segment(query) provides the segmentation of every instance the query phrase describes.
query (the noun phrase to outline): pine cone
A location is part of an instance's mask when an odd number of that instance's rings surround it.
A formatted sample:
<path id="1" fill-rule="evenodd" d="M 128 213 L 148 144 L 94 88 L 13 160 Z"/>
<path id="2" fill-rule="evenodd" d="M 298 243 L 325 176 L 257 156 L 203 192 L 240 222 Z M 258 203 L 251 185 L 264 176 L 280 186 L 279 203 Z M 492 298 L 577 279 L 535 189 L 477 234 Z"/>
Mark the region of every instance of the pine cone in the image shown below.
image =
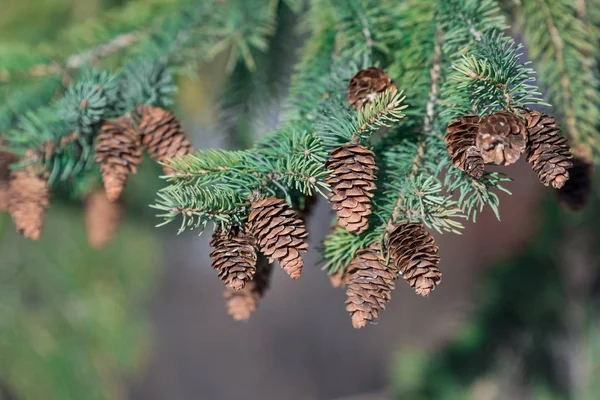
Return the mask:
<path id="1" fill-rule="evenodd" d="M 507 111 L 501 111 L 492 114 L 481 120 L 476 138 L 476 145 L 482 156 L 485 163 L 493 163 L 499 165 L 509 165 L 516 162 L 524 151 L 527 143 L 527 130 L 523 120 L 519 116 Z"/>
<path id="2" fill-rule="evenodd" d="M 139 123 L 139 130 L 142 136 L 142 143 L 152 158 L 158 162 L 162 163 L 171 158 L 177 157 L 193 153 L 193 148 L 187 134 L 174 114 L 161 108 L 142 105 L 137 108 Z M 164 173 L 168 175 L 174 173 L 170 168 L 163 166 Z"/>
<path id="3" fill-rule="evenodd" d="M 397 270 L 393 264 L 386 264 L 385 259 L 381 255 L 378 247 L 373 244 L 370 248 L 359 250 L 347 270 L 346 310 L 350 313 L 353 327 L 358 328 L 365 327 L 368 322 L 375 323 L 379 316 L 379 312 L 385 309 L 386 305 L 391 299 L 391 293 L 395 286 L 394 282 L 397 277 Z"/>
<path id="4" fill-rule="evenodd" d="M 563 187 L 558 190 L 557 193 L 560 203 L 571 210 L 576 211 L 583 209 L 588 202 L 591 192 L 592 187 L 593 165 L 587 162 L 583 159 L 579 157 L 574 157 L 572 161 L 574 165 L 568 170 L 570 178 Z"/>
<path id="5" fill-rule="evenodd" d="M 347 96 L 348 102 L 355 110 L 360 112 L 364 109 L 365 105 L 371 103 L 380 94 L 388 90 L 398 91 L 396 87 L 392 82 L 390 77 L 381 69 L 374 67 L 370 67 L 360 71 L 351 78 L 347 90 Z"/>
<path id="6" fill-rule="evenodd" d="M 299 279 L 304 262 L 299 253 L 307 251 L 308 245 L 304 240 L 308 235 L 303 222 L 289 205 L 281 199 L 271 197 L 258 200 L 252 203 L 251 210 L 248 220 L 248 230 L 257 240 L 261 251 L 272 264 L 276 259 L 292 279 Z"/>
<path id="7" fill-rule="evenodd" d="M 95 249 L 100 249 L 105 247 L 111 240 L 119 229 L 122 213 L 122 205 L 118 202 L 113 202 L 109 201 L 104 190 L 94 190 L 87 198 L 85 204 L 85 211 L 84 218 L 88 242 L 90 246 Z"/>
<path id="8" fill-rule="evenodd" d="M 9 195 L 10 177 L 11 173 L 10 169 L 10 165 L 16 161 L 16 157 L 11 152 L 0 151 L 0 212 L 7 212 L 9 203 Z"/>
<path id="9" fill-rule="evenodd" d="M 527 161 L 532 164 L 532 168 L 538 175 L 540 182 L 546 186 L 551 186 L 556 189 L 562 188 L 569 178 L 569 170 L 572 166 L 570 149 L 566 138 L 559 136 L 560 129 L 556 127 L 556 122 L 554 118 L 537 111 L 529 111 L 525 114 L 529 135 L 529 140 L 527 146 Z"/>
<path id="10" fill-rule="evenodd" d="M 374 153 L 360 144 L 349 143 L 333 150 L 326 165 L 332 174 L 326 179 L 331 188 L 329 195 L 329 201 L 336 212 L 339 225 L 345 227 L 347 231 L 359 234 L 365 231 L 368 227 L 368 217 L 371 213 L 371 198 L 375 195 L 371 193 L 377 188 L 375 184 L 377 168 L 375 164 Z"/>
<path id="11" fill-rule="evenodd" d="M 346 286 L 348 278 L 348 274 L 346 270 L 341 269 L 336 272 L 330 275 L 329 274 L 330 284 L 335 288 L 340 288 Z"/>
<path id="12" fill-rule="evenodd" d="M 417 294 L 425 297 L 429 295 L 441 281 L 441 272 L 438 267 L 440 257 L 436 255 L 438 248 L 435 244 L 434 238 L 425 228 L 422 224 L 412 223 L 404 223 L 396 227 L 390 235 L 388 248 L 388 252 L 391 259 L 404 279 L 408 282 L 411 287 L 415 288 Z"/>
<path id="13" fill-rule="evenodd" d="M 14 170 L 11 173 L 11 177 L 9 189 L 9 200 L 8 209 L 19 233 L 25 237 L 33 240 L 37 240 L 41 237 L 41 232 L 47 209 L 50 203 L 50 195 L 46 178 L 37 173 L 33 167 L 29 167 L 24 169 Z"/>
<path id="14" fill-rule="evenodd" d="M 210 254 L 212 262 L 213 268 L 218 271 L 218 277 L 224 282 L 226 286 L 236 291 L 242 289 L 248 282 L 252 280 L 256 270 L 257 255 L 256 246 L 256 240 L 245 232 L 237 229 L 227 233 L 220 230 L 216 230 L 213 235 L 211 242 L 211 246 L 213 250 Z"/>
<path id="15" fill-rule="evenodd" d="M 476 146 L 476 137 L 481 117 L 474 115 L 467 115 L 449 125 L 444 139 L 446 144 L 447 150 L 451 157 L 452 162 L 455 167 L 478 179 L 482 178 L 484 171 L 484 163 L 482 155 Z"/>
<path id="16" fill-rule="evenodd" d="M 125 116 L 120 119 L 104 122 L 98 135 L 95 148 L 96 154 L 96 161 L 101 167 L 102 177 L 107 197 L 111 201 L 116 201 L 119 197 L 126 183 L 130 173 L 137 173 L 137 165 L 141 162 L 142 152 L 140 137 L 137 133 L 130 117 Z"/>
<path id="17" fill-rule="evenodd" d="M 256 309 L 259 301 L 264 295 L 269 286 L 270 278 L 272 270 L 272 264 L 268 263 L 264 256 L 259 256 L 257 263 L 256 273 L 253 280 L 248 282 L 241 290 L 235 290 L 227 286 L 224 293 L 226 301 L 227 313 L 232 316 L 234 320 L 241 321 L 245 321 L 249 319 L 251 315 Z"/>

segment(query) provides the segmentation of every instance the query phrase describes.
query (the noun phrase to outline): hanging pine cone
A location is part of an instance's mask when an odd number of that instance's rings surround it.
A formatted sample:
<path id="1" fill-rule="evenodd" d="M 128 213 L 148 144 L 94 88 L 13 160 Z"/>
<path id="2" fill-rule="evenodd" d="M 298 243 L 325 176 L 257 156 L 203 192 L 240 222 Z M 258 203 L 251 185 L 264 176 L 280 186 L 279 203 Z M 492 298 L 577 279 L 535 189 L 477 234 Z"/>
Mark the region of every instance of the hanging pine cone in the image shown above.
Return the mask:
<path id="1" fill-rule="evenodd" d="M 304 240 L 308 235 L 304 224 L 293 209 L 283 200 L 271 197 L 257 200 L 252 203 L 248 223 L 249 232 L 257 239 L 260 250 L 271 262 L 277 260 L 292 279 L 299 279 L 304 264 L 299 252 L 307 252 L 308 245 Z"/>
<path id="2" fill-rule="evenodd" d="M 425 297 L 429 295 L 441 281 L 442 274 L 438 267 L 440 258 L 436 255 L 438 250 L 433 237 L 425 228 L 422 224 L 412 223 L 404 223 L 396 227 L 390 235 L 389 239 L 388 252 L 392 261 L 396 266 L 399 272 L 411 287 L 415 288 L 417 294 Z"/>
<path id="3" fill-rule="evenodd" d="M 226 300 L 227 313 L 235 320 L 240 321 L 244 321 L 248 320 L 256 309 L 259 301 L 264 295 L 269 286 L 270 278 L 272 270 L 272 266 L 263 256 L 259 256 L 255 275 L 253 280 L 248 282 L 241 290 L 235 290 L 229 287 L 225 288 L 224 296 Z"/>
<path id="4" fill-rule="evenodd" d="M 9 203 L 9 195 L 10 177 L 11 173 L 10 169 L 10 165 L 16 161 L 16 157 L 11 152 L 0 151 L 0 212 L 7 212 Z"/>
<path id="5" fill-rule="evenodd" d="M 349 143 L 333 150 L 326 164 L 331 173 L 326 182 L 332 187 L 329 196 L 329 200 L 337 215 L 339 225 L 346 228 L 348 232 L 360 234 L 368 228 L 368 217 L 371 213 L 371 199 L 374 195 L 376 175 L 377 169 L 373 152 L 361 145 L 353 143 Z"/>
<path id="6" fill-rule="evenodd" d="M 522 119 L 513 113 L 508 111 L 500 111 L 487 116 L 481 120 L 476 138 L 476 145 L 482 156 L 485 163 L 493 163 L 499 165 L 509 165 L 515 163 L 524 151 L 527 143 L 527 129 Z"/>
<path id="7" fill-rule="evenodd" d="M 557 126 L 554 118 L 537 111 L 529 111 L 525 113 L 529 135 L 529 140 L 527 146 L 527 161 L 531 164 L 533 169 L 538 175 L 540 182 L 546 186 L 551 186 L 556 189 L 562 188 L 569 178 L 569 170 L 572 166 L 570 149 L 566 138 L 559 136 L 560 130 Z"/>
<path id="8" fill-rule="evenodd" d="M 393 264 L 387 263 L 381 255 L 378 247 L 374 245 L 366 249 L 362 249 L 357 252 L 347 271 L 348 276 L 346 284 L 347 290 L 346 310 L 351 314 L 353 328 L 362 328 L 368 323 L 376 322 L 379 316 L 379 312 L 385 309 L 386 305 L 391 299 L 391 293 L 395 286 L 395 281 L 398 272 Z"/>
<path id="9" fill-rule="evenodd" d="M 135 130 L 132 120 L 128 115 L 116 120 L 104 122 L 98 135 L 95 148 L 96 154 L 96 161 L 101 167 L 102 177 L 107 197 L 111 201 L 116 201 L 119 197 L 126 183 L 130 173 L 137 173 L 137 165 L 141 162 L 142 152 L 140 137 Z"/>
<path id="10" fill-rule="evenodd" d="M 104 190 L 95 190 L 86 197 L 84 218 L 87 237 L 90 247 L 97 249 L 104 248 L 112 239 L 118 230 L 121 221 L 122 211 L 122 205 L 118 202 L 113 202 L 109 201 Z"/>
<path id="11" fill-rule="evenodd" d="M 360 112 L 364 109 L 365 105 L 371 103 L 380 94 L 388 90 L 397 91 L 396 87 L 392 82 L 390 77 L 381 69 L 374 67 L 370 67 L 360 71 L 351 78 L 347 90 L 347 94 L 348 104 L 352 106 L 355 110 Z"/>
<path id="12" fill-rule="evenodd" d="M 592 187 L 593 165 L 590 163 L 579 157 L 574 157 L 572 161 L 574 165 L 568 170 L 569 174 L 569 179 L 564 186 L 557 191 L 557 193 L 560 203 L 571 210 L 576 211 L 583 209 L 588 202 L 591 192 Z"/>
<path id="13" fill-rule="evenodd" d="M 449 125 L 444 139 L 446 144 L 447 150 L 451 157 L 452 162 L 455 167 L 478 179 L 482 178 L 484 171 L 484 163 L 482 155 L 476 146 L 476 137 L 481 117 L 474 115 L 467 115 Z"/>
<path id="14" fill-rule="evenodd" d="M 257 255 L 256 248 L 256 240 L 245 232 L 237 229 L 229 232 L 224 232 L 218 229 L 214 233 L 211 242 L 211 246 L 213 250 L 210 254 L 212 262 L 213 268 L 218 271 L 218 277 L 224 282 L 226 286 L 236 291 L 242 289 L 248 282 L 252 280 L 256 270 Z"/>
<path id="15" fill-rule="evenodd" d="M 9 190 L 9 200 L 8 209 L 19 233 L 25 237 L 33 240 L 37 240 L 41 237 L 41 232 L 47 209 L 50 203 L 50 195 L 47 183 L 47 178 L 40 174 L 32 167 L 15 170 L 11 172 L 11 176 Z"/>
<path id="16" fill-rule="evenodd" d="M 346 286 L 348 278 L 348 274 L 347 271 L 341 269 L 336 272 L 330 275 L 329 274 L 330 284 L 335 288 L 340 288 Z"/>
<path id="17" fill-rule="evenodd" d="M 187 134 L 174 114 L 159 107 L 153 107 L 146 105 L 141 105 L 136 110 L 139 120 L 139 130 L 142 136 L 142 143 L 152 158 L 158 162 L 162 163 L 171 158 L 177 157 L 193 153 L 193 148 Z M 164 173 L 168 175 L 174 173 L 170 168 L 163 166 Z"/>

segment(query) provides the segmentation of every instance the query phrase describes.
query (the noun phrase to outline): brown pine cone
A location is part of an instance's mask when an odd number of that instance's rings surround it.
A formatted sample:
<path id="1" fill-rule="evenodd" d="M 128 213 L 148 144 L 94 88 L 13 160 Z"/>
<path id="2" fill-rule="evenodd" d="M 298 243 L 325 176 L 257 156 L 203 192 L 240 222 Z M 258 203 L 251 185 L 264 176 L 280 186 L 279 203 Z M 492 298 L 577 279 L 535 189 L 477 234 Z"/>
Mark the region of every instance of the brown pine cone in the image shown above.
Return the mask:
<path id="1" fill-rule="evenodd" d="M 337 216 L 339 226 L 345 227 L 348 232 L 360 234 L 368 228 L 368 218 L 371 213 L 371 199 L 376 188 L 375 184 L 377 168 L 375 164 L 374 153 L 362 145 L 352 143 L 348 143 L 332 151 L 326 164 L 331 173 L 326 182 L 332 187 L 328 198 Z"/>
<path id="2" fill-rule="evenodd" d="M 218 277 L 224 282 L 226 286 L 234 290 L 241 290 L 248 282 L 252 280 L 256 270 L 257 255 L 256 244 L 256 240 L 246 232 L 236 229 L 229 232 L 224 232 L 217 228 L 214 233 L 210 244 L 213 250 L 210 254 L 213 268 L 218 271 Z"/>
<path id="3" fill-rule="evenodd" d="M 101 167 L 102 177 L 107 197 L 111 201 L 115 201 L 120 197 L 121 193 L 124 188 L 130 173 L 137 173 L 137 165 L 141 162 L 142 156 L 142 150 L 140 137 L 136 131 L 130 116 L 125 116 L 115 120 L 104 122 L 98 135 L 95 148 L 96 154 L 96 161 Z"/>
<path id="4" fill-rule="evenodd" d="M 500 111 L 487 116 L 481 120 L 476 138 L 476 145 L 482 156 L 485 163 L 493 163 L 499 165 L 509 165 L 515 163 L 524 151 L 527 144 L 527 130 L 523 120 L 518 116 L 511 112 L 507 111 Z"/>
<path id="5" fill-rule="evenodd" d="M 118 202 L 113 202 L 109 201 L 104 190 L 95 190 L 86 198 L 84 219 L 88 242 L 90 246 L 95 249 L 100 249 L 105 247 L 112 239 L 118 230 L 120 225 L 122 213 L 122 205 Z"/>
<path id="6" fill-rule="evenodd" d="M 330 284 L 335 288 L 340 288 L 346 286 L 348 278 L 348 274 L 347 271 L 341 269 L 336 272 L 330 275 L 329 274 Z"/>
<path id="7" fill-rule="evenodd" d="M 237 321 L 247 321 L 256 309 L 259 301 L 264 295 L 269 286 L 270 278 L 272 270 L 272 266 L 263 256 L 259 256 L 255 275 L 253 280 L 248 282 L 241 290 L 235 290 L 227 286 L 224 293 L 226 301 L 227 313 Z"/>
<path id="8" fill-rule="evenodd" d="M 484 171 L 484 163 L 482 155 L 476 146 L 476 137 L 481 119 L 478 115 L 467 115 L 449 125 L 444 139 L 446 144 L 447 150 L 451 157 L 452 162 L 455 167 L 478 179 L 482 178 Z"/>
<path id="9" fill-rule="evenodd" d="M 11 176 L 10 165 L 16 161 L 16 157 L 11 152 L 0 151 L 0 212 L 8 212 L 9 198 L 10 174 Z"/>
<path id="10" fill-rule="evenodd" d="M 560 130 L 557 126 L 554 118 L 537 111 L 529 111 L 524 114 L 527 121 L 529 140 L 527 146 L 527 161 L 531 164 L 533 169 L 538 175 L 540 182 L 546 186 L 551 186 L 556 189 L 563 187 L 569 178 L 569 170 L 572 166 L 570 149 L 566 138 L 559 136 Z"/>
<path id="11" fill-rule="evenodd" d="M 370 67 L 360 71 L 351 78 L 347 90 L 347 94 L 348 104 L 352 106 L 355 110 L 360 112 L 364 109 L 365 105 L 371 103 L 380 94 L 388 90 L 397 91 L 396 87 L 392 82 L 390 77 L 381 69 L 374 67 Z"/>
<path id="12" fill-rule="evenodd" d="M 358 329 L 366 326 L 367 323 L 375 323 L 379 317 L 379 312 L 385 309 L 386 305 L 391 299 L 391 293 L 395 286 L 394 282 L 398 274 L 396 267 L 392 264 L 385 261 L 376 245 L 359 250 L 356 254 L 347 271 L 348 276 L 346 284 L 347 290 L 346 310 L 350 313 L 353 327 Z"/>
<path id="13" fill-rule="evenodd" d="M 299 279 L 304 264 L 299 252 L 307 252 L 308 245 L 304 240 L 308 235 L 304 224 L 293 209 L 283 200 L 273 197 L 256 200 L 252 203 L 248 223 L 249 232 L 257 239 L 260 250 L 272 264 L 276 259 L 292 279 Z"/>
<path id="14" fill-rule="evenodd" d="M 12 170 L 9 190 L 9 200 L 8 209 L 19 233 L 25 237 L 34 240 L 39 240 L 46 212 L 50 204 L 50 196 L 49 189 L 47 185 L 47 178 L 39 174 L 32 166 L 24 169 Z"/>
<path id="15" fill-rule="evenodd" d="M 142 136 L 142 143 L 152 158 L 158 162 L 163 163 L 169 159 L 193 153 L 193 148 L 187 134 L 174 114 L 159 107 L 153 107 L 146 105 L 142 105 L 137 108 L 136 113 L 139 119 L 139 130 Z M 168 175 L 174 173 L 170 168 L 163 166 L 164 173 Z"/>
<path id="16" fill-rule="evenodd" d="M 564 206 L 574 211 L 582 210 L 588 202 L 592 190 L 593 164 L 589 163 L 580 157 L 574 157 L 572 161 L 574 165 L 568 170 L 570 178 L 563 187 L 558 190 L 557 193 L 560 203 Z"/>
<path id="17" fill-rule="evenodd" d="M 408 282 L 411 287 L 415 288 L 417 294 L 425 297 L 429 295 L 441 281 L 442 274 L 438 267 L 440 257 L 436 255 L 438 250 L 433 237 L 425 228 L 422 224 L 416 223 L 404 223 L 396 227 L 390 235 L 388 249 L 389 256 L 404 279 Z"/>

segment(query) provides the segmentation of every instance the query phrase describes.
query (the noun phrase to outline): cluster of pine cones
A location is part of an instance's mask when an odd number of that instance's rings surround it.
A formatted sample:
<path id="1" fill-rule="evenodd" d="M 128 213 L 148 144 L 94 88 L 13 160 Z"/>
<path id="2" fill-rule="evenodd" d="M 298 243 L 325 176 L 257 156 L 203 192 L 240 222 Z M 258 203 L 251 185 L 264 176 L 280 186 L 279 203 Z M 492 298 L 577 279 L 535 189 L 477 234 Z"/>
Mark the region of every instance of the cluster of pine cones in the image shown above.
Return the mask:
<path id="1" fill-rule="evenodd" d="M 141 105 L 132 113 L 115 120 L 102 122 L 95 144 L 95 160 L 100 166 L 105 191 L 97 190 L 88 195 L 85 214 L 86 228 L 90 245 L 95 248 L 100 248 L 108 243 L 118 228 L 122 210 L 118 200 L 124 188 L 130 173 L 135 173 L 142 159 L 142 154 L 145 149 L 155 161 L 163 162 L 170 158 L 192 153 L 193 149 L 187 135 L 178 120 L 172 113 L 161 108 Z M 0 211 L 9 211 L 19 232 L 29 239 L 36 240 L 40 237 L 47 208 L 50 204 L 50 193 L 47 182 L 48 172 L 32 166 L 11 170 L 10 165 L 18 160 L 12 153 L 0 152 Z M 20 161 L 34 165 L 43 160 L 45 152 L 43 150 L 38 153 L 31 151 Z M 166 175 L 173 173 L 166 167 L 162 167 Z M 50 142 L 46 147 L 53 147 Z"/>

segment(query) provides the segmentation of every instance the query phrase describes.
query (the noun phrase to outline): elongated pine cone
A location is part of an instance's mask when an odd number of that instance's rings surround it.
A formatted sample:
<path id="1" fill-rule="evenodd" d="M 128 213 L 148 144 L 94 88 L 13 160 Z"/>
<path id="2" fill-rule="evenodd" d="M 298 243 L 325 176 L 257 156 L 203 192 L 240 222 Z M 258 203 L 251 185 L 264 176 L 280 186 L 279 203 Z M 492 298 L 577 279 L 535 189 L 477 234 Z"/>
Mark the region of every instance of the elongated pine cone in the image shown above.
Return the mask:
<path id="1" fill-rule="evenodd" d="M 338 224 L 350 232 L 360 234 L 368 228 L 368 218 L 371 213 L 371 199 L 376 188 L 375 184 L 377 168 L 375 164 L 374 152 L 361 145 L 352 143 L 348 143 L 333 150 L 326 164 L 331 173 L 326 182 L 332 187 L 329 196 L 329 201 L 338 218 Z"/>
<path id="2" fill-rule="evenodd" d="M 95 148 L 96 154 L 96 162 L 100 164 L 101 168 L 102 177 L 107 197 L 111 201 L 116 201 L 120 196 L 124 188 L 130 173 L 135 174 L 142 157 L 142 150 L 140 137 L 136 131 L 132 120 L 128 115 L 115 120 L 104 122 L 98 135 Z"/>
<path id="3" fill-rule="evenodd" d="M 390 77 L 381 69 L 374 67 L 370 67 L 360 71 L 351 78 L 347 90 L 347 96 L 348 104 L 352 106 L 356 111 L 362 111 L 366 105 L 372 102 L 380 94 L 388 90 L 397 91 L 396 87 L 392 82 Z"/>
<path id="4" fill-rule="evenodd" d="M 248 282 L 252 280 L 256 270 L 257 257 L 256 240 L 246 232 L 236 229 L 229 232 L 224 232 L 217 228 L 214 233 L 211 242 L 212 251 L 210 254 L 213 268 L 218 271 L 218 277 L 224 282 L 226 286 L 236 291 L 242 289 Z"/>
<path id="5" fill-rule="evenodd" d="M 257 263 L 256 273 L 254 275 L 254 279 L 250 281 L 240 290 L 235 290 L 227 286 L 224 293 L 226 303 L 227 313 L 237 321 L 247 321 L 256 309 L 259 301 L 264 295 L 269 286 L 271 274 L 273 267 L 263 256 L 259 256 Z"/>
<path id="6" fill-rule="evenodd" d="M 248 230 L 257 239 L 260 250 L 272 264 L 276 259 L 292 279 L 300 279 L 303 263 L 300 252 L 307 252 L 308 245 L 304 240 L 308 235 L 303 222 L 289 205 L 281 199 L 271 197 L 257 200 L 251 204 L 251 211 L 248 218 Z"/>
<path id="7" fill-rule="evenodd" d="M 158 162 L 162 163 L 171 158 L 177 157 L 193 153 L 193 148 L 187 134 L 182 127 L 179 121 L 173 113 L 158 107 L 153 107 L 146 105 L 141 105 L 136 110 L 139 120 L 139 130 L 142 136 L 142 143 L 152 158 Z M 163 165 L 163 172 L 168 175 L 174 173 L 171 169 Z"/>
<path id="8" fill-rule="evenodd" d="M 524 122 L 520 117 L 509 111 L 500 111 L 487 116 L 481 120 L 476 138 L 476 145 L 482 156 L 485 163 L 493 163 L 499 165 L 509 165 L 514 163 L 518 160 L 525 149 L 527 144 L 527 129 Z"/>
<path id="9" fill-rule="evenodd" d="M 97 249 L 104 248 L 112 239 L 119 229 L 122 215 L 122 205 L 118 202 L 113 202 L 109 201 L 104 190 L 95 190 L 86 197 L 84 218 L 87 237 L 90 247 Z"/>
<path id="10" fill-rule="evenodd" d="M 391 293 L 394 289 L 398 272 L 393 263 L 386 263 L 377 246 L 374 245 L 368 248 L 359 250 L 347 270 L 346 293 L 346 310 L 350 313 L 353 327 L 358 328 L 364 327 L 369 323 L 373 323 L 377 321 L 380 311 L 384 310 L 387 304 L 391 299 Z"/>
<path id="11" fill-rule="evenodd" d="M 50 195 L 47 183 L 47 179 L 36 172 L 32 166 L 24 169 L 15 170 L 11 172 L 11 177 L 9 189 L 9 200 L 8 209 L 19 233 L 25 237 L 33 240 L 37 240 L 41 237 L 41 232 L 47 209 L 50 204 Z"/>
<path id="12" fill-rule="evenodd" d="M 593 164 L 590 163 L 579 157 L 574 157 L 572 161 L 574 165 L 568 170 L 570 178 L 563 187 L 558 190 L 557 193 L 560 203 L 571 210 L 576 211 L 583 209 L 588 202 L 592 190 Z"/>
<path id="13" fill-rule="evenodd" d="M 556 119 L 547 115 L 536 111 L 528 111 L 525 116 L 529 133 L 529 140 L 527 146 L 527 161 L 531 164 L 533 169 L 538 175 L 540 182 L 546 186 L 551 186 L 556 189 L 562 188 L 569 179 L 569 170 L 573 164 L 571 160 L 572 156 L 570 150 L 566 137 L 559 136 L 560 130 L 556 125 Z"/>
<path id="14" fill-rule="evenodd" d="M 404 223 L 396 227 L 390 235 L 388 249 L 389 256 L 397 268 L 400 273 L 410 286 L 414 288 L 417 294 L 426 297 L 441 283 L 442 274 L 438 267 L 440 258 L 437 254 L 438 250 L 433 237 L 425 228 L 422 224 L 414 223 Z"/>
<path id="15" fill-rule="evenodd" d="M 16 157 L 11 152 L 0 151 L 0 212 L 7 212 L 9 203 L 9 195 L 10 177 L 11 173 L 10 169 L 10 165 L 16 161 Z"/>
<path id="16" fill-rule="evenodd" d="M 484 171 L 484 163 L 482 155 L 476 146 L 476 138 L 481 118 L 476 115 L 467 115 L 449 125 L 444 139 L 446 144 L 447 151 L 451 156 L 451 160 L 454 166 L 459 169 L 478 179 L 482 178 Z"/>

